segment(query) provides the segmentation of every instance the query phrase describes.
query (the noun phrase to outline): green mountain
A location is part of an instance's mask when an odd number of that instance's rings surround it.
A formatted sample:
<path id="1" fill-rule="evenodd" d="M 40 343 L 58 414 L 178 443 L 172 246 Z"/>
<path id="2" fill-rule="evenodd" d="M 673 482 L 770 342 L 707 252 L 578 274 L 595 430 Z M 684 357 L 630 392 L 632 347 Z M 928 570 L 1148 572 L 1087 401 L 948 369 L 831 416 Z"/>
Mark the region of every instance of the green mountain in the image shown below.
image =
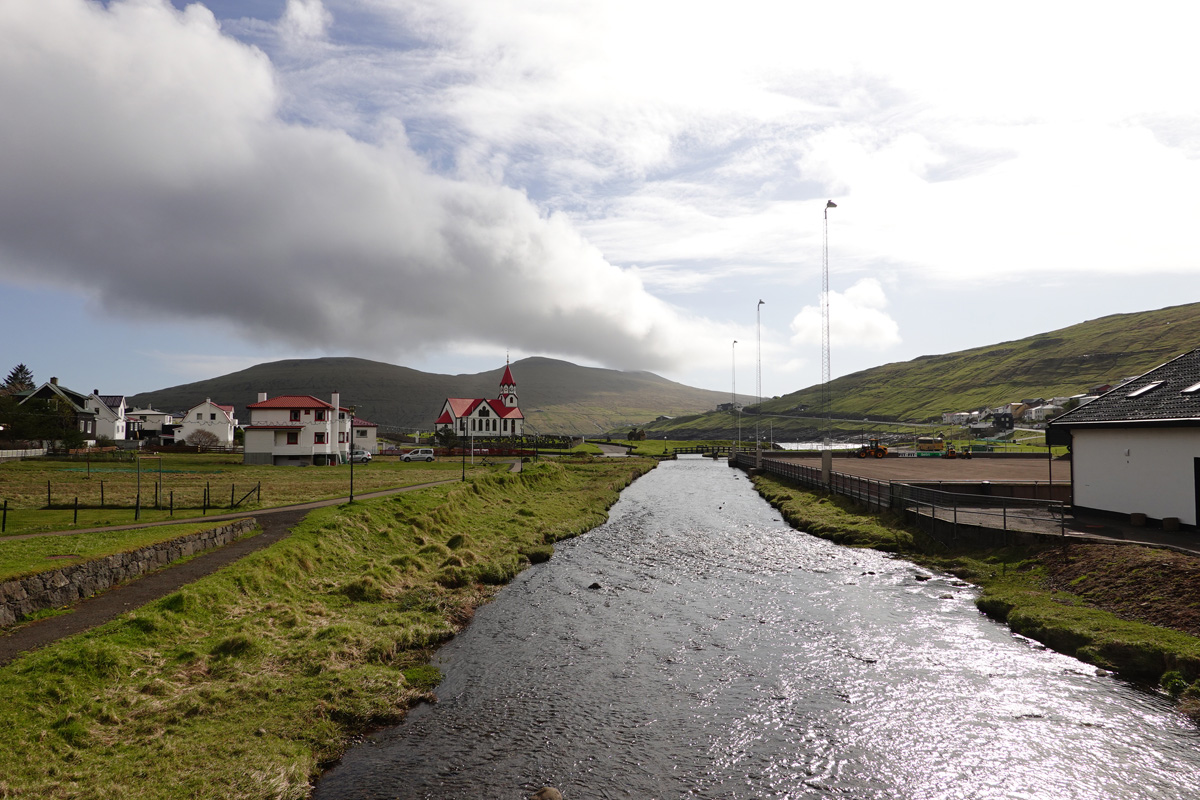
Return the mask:
<path id="1" fill-rule="evenodd" d="M 212 379 L 135 395 L 127 399 L 135 407 L 151 406 L 163 411 L 182 412 L 209 398 L 218 403 L 235 405 L 239 422 L 248 421 L 247 405 L 256 402 L 260 391 L 271 397 L 290 394 L 311 395 L 327 401 L 338 390 L 343 406 L 355 405 L 357 416 L 380 425 L 380 435 L 431 431 L 447 397 L 497 397 L 503 368 L 466 376 L 435 374 L 350 356 L 270 362 Z M 527 427 L 541 433 L 591 436 L 644 423 L 661 415 L 685 415 L 705 411 L 729 401 L 729 393 L 692 388 L 649 373 L 584 367 L 558 360 L 534 356 L 510 364 Z"/>
<path id="2" fill-rule="evenodd" d="M 942 355 L 921 356 L 910 361 L 887 364 L 838 378 L 829 383 L 830 416 L 844 421 L 842 432 L 861 429 L 857 421 L 940 422 L 942 413 L 998 406 L 1007 402 L 1081 394 L 1098 385 L 1115 383 L 1141 374 L 1185 352 L 1200 347 L 1200 302 L 1153 311 L 1109 316 L 1019 340 Z M 820 384 L 763 402 L 760 426 L 771 425 L 775 437 L 818 438 L 823 424 L 818 419 L 823 409 Z M 731 438 L 737 422 L 735 416 L 725 411 L 646 426 L 648 433 L 668 433 L 673 438 Z M 742 429 L 753 428 L 757 416 L 751 411 L 742 415 Z"/>

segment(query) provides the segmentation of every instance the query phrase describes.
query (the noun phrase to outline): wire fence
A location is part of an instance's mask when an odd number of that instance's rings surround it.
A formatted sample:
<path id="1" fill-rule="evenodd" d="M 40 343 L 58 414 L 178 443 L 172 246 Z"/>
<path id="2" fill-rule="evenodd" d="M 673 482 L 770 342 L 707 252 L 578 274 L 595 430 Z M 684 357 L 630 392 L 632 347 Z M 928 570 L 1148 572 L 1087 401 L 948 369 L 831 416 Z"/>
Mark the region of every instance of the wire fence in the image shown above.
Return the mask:
<path id="1" fill-rule="evenodd" d="M 922 487 L 907 483 L 872 479 L 830 471 L 827 481 L 820 468 L 774 459 L 763 459 L 758 467 L 763 471 L 781 477 L 810 489 L 845 496 L 870 509 L 906 512 L 922 530 L 944 544 L 953 546 L 967 529 L 979 529 L 1001 533 L 996 542 L 1010 543 L 1009 532 L 1065 535 L 1065 502 L 1001 496 Z M 744 468 L 756 467 L 756 458 L 753 452 L 741 452 L 735 455 L 737 465 Z"/>

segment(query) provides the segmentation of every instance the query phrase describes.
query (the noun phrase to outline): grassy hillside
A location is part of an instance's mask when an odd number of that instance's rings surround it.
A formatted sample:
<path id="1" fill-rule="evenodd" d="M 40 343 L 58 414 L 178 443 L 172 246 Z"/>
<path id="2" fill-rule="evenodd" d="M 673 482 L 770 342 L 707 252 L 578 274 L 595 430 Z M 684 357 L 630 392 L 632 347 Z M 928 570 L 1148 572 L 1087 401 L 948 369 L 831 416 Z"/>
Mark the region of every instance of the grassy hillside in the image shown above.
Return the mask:
<path id="1" fill-rule="evenodd" d="M 238 419 L 247 422 L 246 405 L 257 401 L 258 393 L 312 395 L 328 401 L 333 391 L 340 391 L 342 405 L 356 405 L 358 416 L 380 425 L 380 435 L 430 431 L 446 397 L 497 397 L 503 368 L 470 375 L 435 374 L 361 358 L 333 357 L 271 362 L 212 379 L 132 396 L 129 401 L 137 407 L 150 405 L 163 411 L 183 411 L 207 399 L 236 406 Z M 511 368 L 521 406 L 529 426 L 539 432 L 590 435 L 643 423 L 660 415 L 683 415 L 705 411 L 729 400 L 728 393 L 686 387 L 647 372 L 630 372 L 584 367 L 559 360 L 536 357 L 514 362 Z"/>
<path id="2" fill-rule="evenodd" d="M 1019 340 L 942 355 L 923 356 L 908 362 L 892 363 L 839 378 L 830 383 L 831 417 L 845 421 L 839 426 L 843 431 L 857 432 L 861 419 L 916 422 L 939 420 L 943 412 L 998 406 L 1009 401 L 1080 394 L 1097 385 L 1117 382 L 1143 373 L 1178 355 L 1200 346 L 1200 302 L 1153 311 L 1109 316 Z M 763 402 L 760 425 L 789 432 L 788 437 L 806 437 L 820 429 L 821 389 L 818 385 Z M 713 412 L 694 419 L 646 426 L 648 434 L 666 433 L 673 438 L 727 438 L 738 422 L 732 414 Z M 742 429 L 753 428 L 755 416 L 743 414 Z"/>

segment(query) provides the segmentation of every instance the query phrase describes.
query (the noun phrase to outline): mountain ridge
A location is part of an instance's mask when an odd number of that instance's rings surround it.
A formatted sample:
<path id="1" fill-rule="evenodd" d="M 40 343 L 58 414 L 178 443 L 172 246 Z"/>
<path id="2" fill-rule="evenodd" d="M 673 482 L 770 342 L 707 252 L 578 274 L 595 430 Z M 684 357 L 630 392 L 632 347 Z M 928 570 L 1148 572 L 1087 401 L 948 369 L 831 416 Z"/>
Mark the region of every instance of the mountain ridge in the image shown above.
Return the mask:
<path id="1" fill-rule="evenodd" d="M 430 431 L 446 397 L 497 397 L 504 366 L 478 373 L 438 374 L 356 357 L 340 356 L 309 359 L 289 359 L 264 363 L 211 379 L 140 393 L 127 398 L 132 407 L 152 406 L 164 411 L 181 412 L 210 397 L 215 402 L 233 405 L 240 423 L 248 421 L 247 405 L 257 401 L 259 391 L 271 397 L 290 394 L 311 395 L 327 401 L 336 390 L 343 406 L 355 405 L 357 417 L 379 424 L 381 435 Z M 729 401 L 729 393 L 686 386 L 646 371 L 630 372 L 578 365 L 562 360 L 536 356 L 510 363 L 527 428 L 540 432 L 594 436 L 622 427 L 640 425 L 661 415 L 695 414 Z"/>

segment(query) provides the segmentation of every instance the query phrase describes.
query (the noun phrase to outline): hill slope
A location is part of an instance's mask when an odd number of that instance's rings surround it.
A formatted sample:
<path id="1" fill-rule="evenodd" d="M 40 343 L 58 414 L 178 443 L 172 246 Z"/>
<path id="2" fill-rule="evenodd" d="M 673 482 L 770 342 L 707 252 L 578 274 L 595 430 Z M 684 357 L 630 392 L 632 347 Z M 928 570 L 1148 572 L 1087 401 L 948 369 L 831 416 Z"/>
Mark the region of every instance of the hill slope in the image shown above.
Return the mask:
<path id="1" fill-rule="evenodd" d="M 183 411 L 207 399 L 236 406 L 239 422 L 248 421 L 247 405 L 257 401 L 259 391 L 269 395 L 302 394 L 329 400 L 333 391 L 340 391 L 342 405 L 356 405 L 358 416 L 380 425 L 380 434 L 431 430 L 446 397 L 497 397 L 503 368 L 470 375 L 436 374 L 359 358 L 329 357 L 271 362 L 212 379 L 135 395 L 127 399 L 135 407 L 151 406 L 165 411 Z M 538 432 L 594 435 L 612 429 L 644 424 L 660 415 L 695 414 L 729 401 L 729 394 L 685 386 L 647 372 L 630 372 L 584 367 L 559 360 L 536 357 L 514 362 L 511 367 L 526 424 Z"/>
<path id="2" fill-rule="evenodd" d="M 1153 311 L 1108 316 L 1019 340 L 942 355 L 923 356 L 911 361 L 887 364 L 830 381 L 831 417 L 844 420 L 939 421 L 941 413 L 997 406 L 1010 401 L 1080 394 L 1097 385 L 1117 382 L 1143 373 L 1182 353 L 1200 347 L 1200 302 Z M 763 414 L 773 416 L 774 431 L 787 431 L 783 435 L 807 438 L 817 430 L 811 418 L 821 413 L 821 389 L 818 385 L 762 402 Z M 735 422 L 729 413 L 709 413 L 692 420 L 675 420 L 668 425 L 647 426 L 648 431 L 669 427 L 674 438 L 728 437 Z M 792 426 L 784 417 L 809 417 Z M 753 416 L 743 415 L 743 425 L 753 425 Z"/>

